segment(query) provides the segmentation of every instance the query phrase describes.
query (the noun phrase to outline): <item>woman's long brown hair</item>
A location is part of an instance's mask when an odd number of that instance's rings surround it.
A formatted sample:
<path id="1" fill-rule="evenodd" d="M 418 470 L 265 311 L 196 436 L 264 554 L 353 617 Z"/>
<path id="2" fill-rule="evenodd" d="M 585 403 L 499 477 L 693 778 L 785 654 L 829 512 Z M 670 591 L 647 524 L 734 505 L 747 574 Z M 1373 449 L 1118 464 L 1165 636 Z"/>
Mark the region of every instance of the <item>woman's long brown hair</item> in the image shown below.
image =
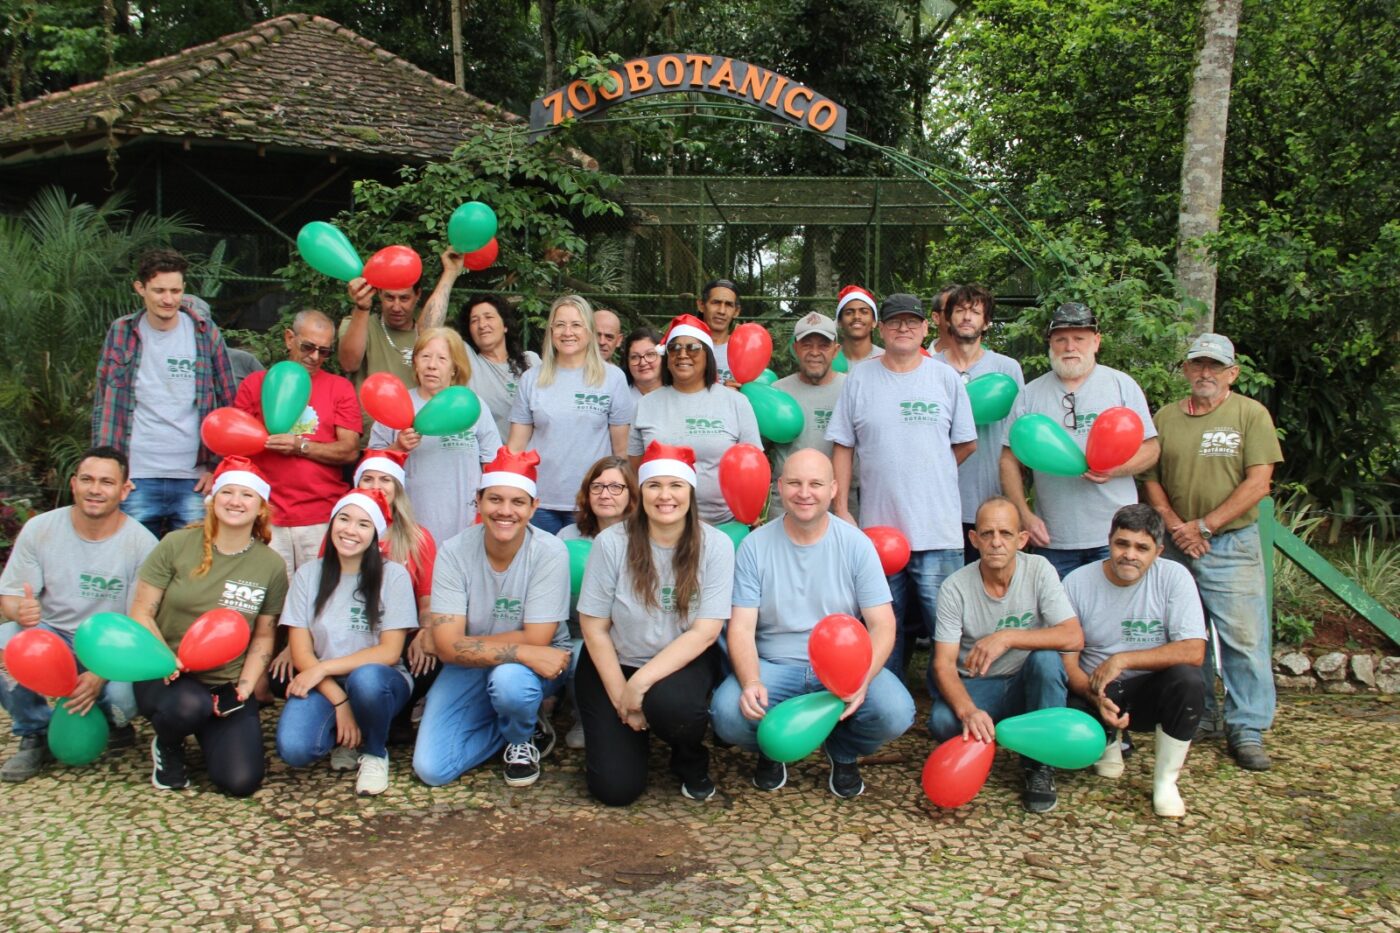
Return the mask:
<path id="1" fill-rule="evenodd" d="M 699 569 L 701 554 L 702 530 L 695 497 L 695 489 L 691 486 L 691 498 L 687 511 L 685 527 L 672 556 L 672 569 L 675 575 L 674 598 L 677 612 L 681 619 L 687 619 L 692 602 L 698 596 L 700 588 Z M 627 563 L 633 581 L 634 593 L 650 611 L 660 610 L 658 595 L 659 583 L 657 570 L 653 565 L 648 515 L 640 501 L 636 510 L 625 522 L 628 540 Z"/>
<path id="2" fill-rule="evenodd" d="M 628 497 L 628 505 L 623 517 L 624 520 L 640 508 L 640 495 L 635 472 L 626 458 L 613 456 L 609 456 L 600 459 L 593 464 L 585 475 L 576 498 L 575 521 L 580 533 L 587 538 L 595 538 L 601 530 L 598 519 L 591 506 L 590 487 L 607 469 L 616 469 L 622 474 Z"/>

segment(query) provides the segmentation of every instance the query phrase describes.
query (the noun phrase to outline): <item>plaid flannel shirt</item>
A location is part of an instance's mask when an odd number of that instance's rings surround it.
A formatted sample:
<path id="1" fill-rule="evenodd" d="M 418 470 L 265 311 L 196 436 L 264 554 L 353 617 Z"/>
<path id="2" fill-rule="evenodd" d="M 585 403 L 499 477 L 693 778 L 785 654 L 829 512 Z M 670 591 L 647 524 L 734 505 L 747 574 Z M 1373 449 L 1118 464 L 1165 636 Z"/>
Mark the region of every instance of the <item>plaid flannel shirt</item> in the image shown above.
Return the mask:
<path id="1" fill-rule="evenodd" d="M 92 442 L 94 446 L 109 445 L 129 455 L 129 444 L 136 401 L 135 387 L 141 359 L 141 342 L 138 324 L 144 310 L 117 319 L 110 327 L 98 362 L 92 421 Z M 200 313 L 187 301 L 182 302 L 180 310 L 191 318 L 195 326 L 195 347 L 196 405 L 201 421 L 215 408 L 231 405 L 236 387 L 221 332 L 211 318 Z M 211 466 L 218 458 L 201 443 L 196 463 Z"/>

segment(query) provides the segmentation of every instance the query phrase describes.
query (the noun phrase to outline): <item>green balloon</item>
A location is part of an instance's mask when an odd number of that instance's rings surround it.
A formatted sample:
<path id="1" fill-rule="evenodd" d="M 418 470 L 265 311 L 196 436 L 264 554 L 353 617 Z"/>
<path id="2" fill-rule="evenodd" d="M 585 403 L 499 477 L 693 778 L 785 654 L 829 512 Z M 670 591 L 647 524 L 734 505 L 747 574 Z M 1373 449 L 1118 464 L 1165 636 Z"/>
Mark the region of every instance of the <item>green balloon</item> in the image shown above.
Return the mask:
<path id="1" fill-rule="evenodd" d="M 997 744 L 1035 760 L 1059 769 L 1075 770 L 1089 767 L 1103 754 L 1105 743 L 1105 729 L 1091 716 L 1079 710 L 1060 707 L 1043 709 L 1005 719 L 996 725 L 995 733 Z"/>
<path id="2" fill-rule="evenodd" d="M 418 434 L 434 436 L 446 436 L 466 431 L 475 425 L 481 414 L 481 404 L 475 393 L 465 386 L 450 386 L 435 394 L 419 411 L 414 420 L 413 428 Z"/>
<path id="3" fill-rule="evenodd" d="M 835 372 L 846 373 L 849 371 L 849 362 L 845 356 L 843 350 L 840 350 L 833 361 L 832 368 Z"/>
<path id="4" fill-rule="evenodd" d="M 740 544 L 749 533 L 751 529 L 746 525 L 736 520 L 716 525 L 717 529 L 729 537 L 737 551 Z"/>
<path id="5" fill-rule="evenodd" d="M 486 246 L 498 231 L 498 219 L 492 208 L 478 200 L 461 204 L 451 215 L 448 225 L 448 238 L 453 249 L 463 253 L 473 252 Z"/>
<path id="6" fill-rule="evenodd" d="M 1088 469 L 1084 454 L 1061 425 L 1044 414 L 1034 413 L 1021 416 L 1012 424 L 1008 437 L 1012 452 L 1020 462 L 1031 469 L 1057 475 L 1078 476 Z"/>
<path id="7" fill-rule="evenodd" d="M 792 442 L 801 433 L 804 423 L 803 411 L 792 396 L 769 385 L 752 382 L 742 385 L 739 391 L 750 400 L 761 436 L 775 443 L 784 444 Z"/>
<path id="8" fill-rule="evenodd" d="M 289 359 L 277 363 L 268 370 L 261 389 L 261 400 L 264 423 L 270 434 L 286 434 L 293 428 L 305 410 L 309 400 L 311 391 L 310 375 L 304 366 Z"/>
<path id="9" fill-rule="evenodd" d="M 328 223 L 314 220 L 302 227 L 297 236 L 297 247 L 303 259 L 315 270 L 330 277 L 347 282 L 361 275 L 363 268 L 363 263 L 355 249 L 340 230 Z"/>
<path id="10" fill-rule="evenodd" d="M 88 670 L 107 680 L 121 682 L 134 682 L 163 679 L 176 671 L 176 658 L 164 641 L 149 629 L 129 617 L 112 612 L 94 614 L 80 625 L 74 635 L 73 648 L 81 664 Z"/>
<path id="11" fill-rule="evenodd" d="M 565 542 L 569 555 L 569 562 L 571 589 L 572 598 L 576 600 L 580 592 L 584 574 L 593 543 L 591 540 L 576 539 Z"/>
<path id="12" fill-rule="evenodd" d="M 759 376 L 753 381 L 762 385 L 772 385 L 778 377 L 776 373 L 770 368 L 765 368 Z"/>
<path id="13" fill-rule="evenodd" d="M 1012 377 L 1004 373 L 987 373 L 968 382 L 966 387 L 971 403 L 975 425 L 986 425 L 1002 420 L 1008 415 L 1019 391 L 1017 384 Z"/>
<path id="14" fill-rule="evenodd" d="M 764 755 L 776 761 L 789 763 L 801 760 L 821 746 L 836 725 L 845 705 L 841 699 L 828 691 L 818 692 L 790 698 L 768 711 L 760 722 L 757 732 L 757 741 Z"/>
<path id="15" fill-rule="evenodd" d="M 57 760 L 73 767 L 87 764 L 98 758 L 106 748 L 109 736 L 109 727 L 106 717 L 95 705 L 84 715 L 71 714 L 67 709 L 65 699 L 59 699 L 54 709 L 48 726 L 47 739 L 50 751 Z"/>

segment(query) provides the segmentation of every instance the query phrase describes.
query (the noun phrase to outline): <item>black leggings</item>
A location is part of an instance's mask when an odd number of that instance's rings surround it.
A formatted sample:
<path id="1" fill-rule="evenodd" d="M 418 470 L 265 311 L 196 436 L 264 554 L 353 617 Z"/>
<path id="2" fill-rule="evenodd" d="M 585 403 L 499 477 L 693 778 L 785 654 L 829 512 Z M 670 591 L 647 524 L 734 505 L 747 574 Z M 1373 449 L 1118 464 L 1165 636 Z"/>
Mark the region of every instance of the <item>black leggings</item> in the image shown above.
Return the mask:
<path id="1" fill-rule="evenodd" d="M 134 690 L 139 710 L 151 723 L 159 739 L 169 746 L 181 746 L 187 736 L 194 735 L 203 752 L 208 775 L 216 788 L 233 797 L 248 797 L 258 790 L 264 778 L 265 762 L 258 703 L 251 696 L 242 708 L 225 717 L 214 717 L 211 688 L 190 676 L 182 676 L 168 685 L 158 680 L 135 683 Z"/>
<path id="2" fill-rule="evenodd" d="M 1192 741 L 1204 710 L 1204 683 L 1198 666 L 1180 664 L 1158 671 L 1114 681 L 1105 693 L 1125 713 L 1129 714 L 1129 730 L 1134 731 L 1153 731 L 1159 724 L 1167 735 L 1180 741 Z M 1072 694 L 1069 705 L 1089 712 L 1097 717 L 1097 708 L 1081 697 Z"/>
<path id="3" fill-rule="evenodd" d="M 585 645 L 580 657 L 574 681 L 579 714 L 585 733 L 586 780 L 589 791 L 598 801 L 611 806 L 626 806 L 643 794 L 647 784 L 649 736 L 652 731 L 671 746 L 671 771 L 684 782 L 708 775 L 709 754 L 704 741 L 709 722 L 709 697 L 718 681 L 718 654 L 713 646 L 687 665 L 655 684 L 643 698 L 643 711 L 650 729 L 637 732 L 621 721 Z M 622 665 L 623 676 L 630 677 L 638 668 Z"/>

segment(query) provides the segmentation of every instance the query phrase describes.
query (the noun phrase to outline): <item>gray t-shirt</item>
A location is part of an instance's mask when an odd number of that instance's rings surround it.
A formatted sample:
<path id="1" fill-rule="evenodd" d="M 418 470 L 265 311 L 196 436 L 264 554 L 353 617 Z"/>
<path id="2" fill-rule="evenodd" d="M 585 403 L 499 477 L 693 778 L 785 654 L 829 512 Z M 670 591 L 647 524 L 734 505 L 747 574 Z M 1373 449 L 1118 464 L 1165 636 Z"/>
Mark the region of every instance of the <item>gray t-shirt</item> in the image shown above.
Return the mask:
<path id="1" fill-rule="evenodd" d="M 365 600 L 356 591 L 360 584 L 360 575 L 349 577 L 343 575 L 320 613 L 315 613 L 315 598 L 320 585 L 323 560 L 315 560 L 300 567 L 295 574 L 278 623 L 285 627 L 308 629 L 312 637 L 314 654 L 321 661 L 342 658 L 379 644 L 379 633 L 370 629 Z M 384 560 L 380 592 L 380 630 L 416 630 L 419 626 L 416 601 L 407 569 L 398 564 Z M 412 678 L 400 659 L 393 665 L 411 686 Z"/>
<path id="2" fill-rule="evenodd" d="M 1150 650 L 1171 642 L 1207 638 L 1202 604 L 1193 578 L 1185 567 L 1173 561 L 1158 558 L 1138 582 L 1128 586 L 1118 586 L 1108 580 L 1101 561 L 1078 568 L 1065 578 L 1064 587 L 1083 628 L 1085 645 L 1080 655 L 1080 668 L 1089 675 L 1110 656 L 1124 652 Z M 1122 678 L 1134 677 L 1147 672 L 1138 670 L 1123 671 Z"/>
<path id="3" fill-rule="evenodd" d="M 199 471 L 196 461 L 200 444 L 200 419 L 196 404 L 196 348 L 194 324 L 190 316 L 182 312 L 177 314 L 177 326 L 168 331 L 160 331 L 150 326 L 144 313 L 137 324 L 141 343 L 141 360 L 136 376 L 135 399 L 129 448 L 130 478 L 197 478 Z"/>
<path id="4" fill-rule="evenodd" d="M 674 599 L 673 549 L 651 544 L 651 554 L 658 581 L 657 609 L 648 609 L 643 599 L 637 596 L 627 561 L 628 538 L 625 524 L 616 525 L 599 533 L 591 550 L 579 597 L 579 614 L 611 619 L 610 633 L 620 664 L 640 668 L 691 627 L 697 619 L 728 620 L 731 612 L 731 589 L 734 577 L 734 548 L 724 533 L 702 523 L 699 576 L 700 592 L 683 617 Z"/>
<path id="5" fill-rule="evenodd" d="M 490 414 L 484 409 L 472 429 L 446 436 L 423 436 L 420 444 L 405 460 L 405 490 L 416 505 L 415 516 L 437 541 L 444 541 L 457 535 L 475 522 L 477 512 L 475 498 L 482 474 L 482 465 L 492 461 L 502 443 Z M 376 449 L 390 447 L 399 433 L 376 421 L 370 432 L 369 446 Z M 426 404 L 417 387 L 408 391 L 416 412 Z"/>
<path id="6" fill-rule="evenodd" d="M 841 519 L 829 516 L 827 533 L 814 545 L 797 545 L 787 534 L 782 520 L 767 523 L 749 534 L 739 547 L 735 566 L 733 600 L 735 606 L 758 609 L 756 644 L 760 658 L 777 663 L 808 664 L 808 637 L 818 621 L 836 612 L 859 616 L 862 609 L 891 603 L 891 593 L 873 544 L 865 534 Z"/>
<path id="7" fill-rule="evenodd" d="M 733 380 L 733 375 L 728 365 L 727 359 L 728 341 L 722 344 L 716 344 L 714 348 L 714 352 L 716 360 L 717 374 L 717 381 L 722 387 L 726 383 Z"/>
<path id="8" fill-rule="evenodd" d="M 818 386 L 811 385 L 795 373 L 775 381 L 773 387 L 789 394 L 802 410 L 804 419 L 802 431 L 792 443 L 772 446 L 773 489 L 770 498 L 769 519 L 773 519 L 783 514 L 778 491 L 778 483 L 784 463 L 791 453 L 810 448 L 818 450 L 830 457 L 834 446 L 825 436 L 846 375 L 842 373 L 834 373 L 831 382 Z"/>
<path id="9" fill-rule="evenodd" d="M 719 487 L 718 466 L 723 455 L 733 444 L 746 443 L 762 448 L 762 441 L 751 404 L 742 394 L 717 384 L 698 392 L 683 393 L 668 385 L 648 394 L 638 403 L 628 442 L 628 455 L 641 456 L 652 441 L 691 447 L 695 453 L 698 484 L 696 495 L 701 520 L 714 525 L 734 519 Z"/>
<path id="10" fill-rule="evenodd" d="M 1076 614 L 1053 567 L 1043 556 L 1018 553 L 1012 580 L 1005 596 L 997 599 L 988 594 L 981 577 L 979 560 L 958 570 L 943 581 L 938 594 L 934 641 L 942 643 L 959 643 L 958 670 L 962 677 L 972 677 L 965 664 L 967 656 L 978 640 L 1006 628 L 1028 629 L 1047 628 L 1068 620 Z M 984 677 L 1010 676 L 1019 672 L 1029 652 L 1023 649 L 1010 649 L 995 660 Z"/>
<path id="11" fill-rule="evenodd" d="M 1012 420 L 1008 417 L 993 423 L 976 426 L 978 444 L 975 452 L 959 466 L 959 484 L 963 524 L 973 524 L 978 506 L 989 498 L 1002 493 L 999 469 L 1001 451 Z M 1002 373 L 1010 376 L 1020 390 L 1025 384 L 1021 366 L 1018 361 L 986 349 L 981 358 L 965 373 L 959 374 L 965 385 L 972 380 L 991 373 Z M 952 366 L 944 353 L 935 358 Z"/>
<path id="12" fill-rule="evenodd" d="M 538 492 L 541 507 L 554 510 L 573 510 L 583 477 L 597 460 L 612 454 L 609 426 L 631 425 L 635 408 L 622 371 L 616 366 L 605 364 L 604 381 L 598 386 L 585 385 L 583 367 L 571 369 L 556 368 L 554 381 L 548 386 L 539 386 L 540 366 L 527 371 L 522 378 L 510 415 L 511 423 L 534 425 L 530 446 L 539 453 Z"/>
<path id="13" fill-rule="evenodd" d="M 0 595 L 23 596 L 25 584 L 29 584 L 41 605 L 41 621 L 60 631 L 71 633 L 90 616 L 99 612 L 126 613 L 141 565 L 157 544 L 157 539 L 138 521 L 125 516 L 114 535 L 101 541 L 87 541 L 74 530 L 69 506 L 35 516 L 22 527 L 0 579 Z"/>
<path id="14" fill-rule="evenodd" d="M 227 355 L 233 375 L 235 386 L 241 384 L 242 380 L 253 372 L 262 371 L 266 368 L 258 358 L 250 352 L 238 348 L 226 347 Z"/>
<path id="15" fill-rule="evenodd" d="M 854 360 L 847 356 L 848 372 L 855 367 L 879 358 L 884 355 L 885 351 L 883 347 L 878 345 L 872 345 L 871 351 L 867 356 Z"/>
<path id="16" fill-rule="evenodd" d="M 495 422 L 499 436 L 504 440 L 508 436 L 510 424 L 510 411 L 517 393 L 519 380 L 523 373 L 518 374 L 512 373 L 508 362 L 495 362 L 478 355 L 468 343 L 467 348 L 472 371 L 468 385 L 476 394 Z M 526 370 L 540 364 L 540 357 L 532 351 L 525 351 Z"/>
<path id="17" fill-rule="evenodd" d="M 439 548 L 435 565 L 430 609 L 434 614 L 466 615 L 468 635 L 481 636 L 520 631 L 525 623 L 556 624 L 552 645 L 567 650 L 571 648 L 567 627 L 561 623 L 568 617 L 570 578 L 567 547 L 557 538 L 531 526 L 526 528 L 526 539 L 505 571 L 494 571 L 485 552 L 484 527 L 476 524 Z"/>
<path id="18" fill-rule="evenodd" d="M 1101 547 L 1107 544 L 1112 516 L 1120 507 L 1138 502 L 1135 480 L 1130 476 L 1118 477 L 1100 485 L 1076 476 L 1061 476 L 1037 471 L 1033 472 L 1036 514 L 1046 523 L 1053 549 L 1080 549 Z M 1028 413 L 1042 413 L 1063 426 L 1081 450 L 1085 449 L 1090 428 L 1099 414 L 1112 407 L 1127 406 L 1141 417 L 1147 440 L 1157 435 L 1143 391 L 1130 376 L 1100 364 L 1095 366 L 1086 380 L 1074 393 L 1075 428 L 1071 429 L 1064 423 L 1069 411 L 1064 401 L 1068 392 L 1053 370 L 1031 381 L 1017 397 L 1007 424 Z"/>
<path id="19" fill-rule="evenodd" d="M 963 540 L 957 466 L 950 445 L 977 439 L 968 396 L 956 371 L 932 359 L 922 358 L 919 367 L 909 372 L 894 372 L 881 363 L 858 367 L 847 375 L 826 438 L 853 450 L 860 459 L 861 527 L 890 526 L 902 531 L 913 551 L 961 549 Z"/>

